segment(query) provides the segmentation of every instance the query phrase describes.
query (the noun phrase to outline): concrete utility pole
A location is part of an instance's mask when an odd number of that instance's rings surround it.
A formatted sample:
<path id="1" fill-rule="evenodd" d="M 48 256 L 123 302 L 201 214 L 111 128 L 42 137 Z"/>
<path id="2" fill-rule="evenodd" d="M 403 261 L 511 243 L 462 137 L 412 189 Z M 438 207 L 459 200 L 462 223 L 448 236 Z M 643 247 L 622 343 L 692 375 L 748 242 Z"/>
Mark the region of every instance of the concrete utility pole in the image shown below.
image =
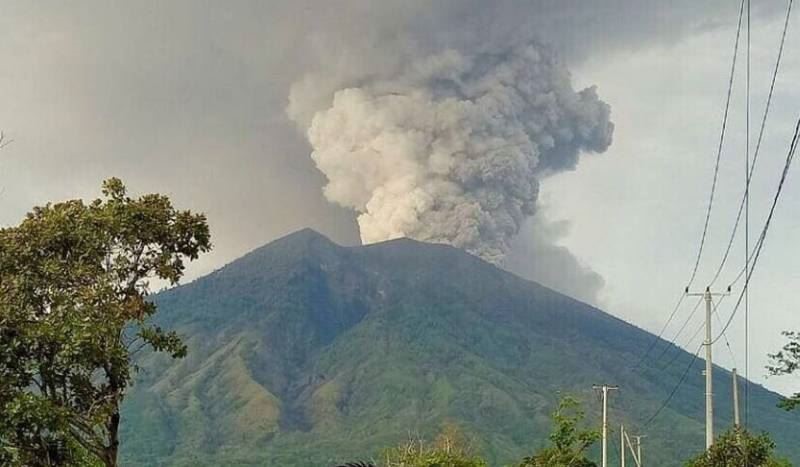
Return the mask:
<path id="1" fill-rule="evenodd" d="M 706 303 L 706 318 L 705 325 L 706 337 L 703 345 L 706 347 L 705 374 L 706 428 L 706 449 L 708 450 L 713 443 L 714 438 L 713 415 L 713 372 L 712 349 L 712 336 L 711 323 L 713 296 L 720 296 L 730 294 L 730 286 L 725 294 L 716 293 L 712 294 L 709 287 L 702 293 L 688 293 L 688 287 L 686 291 L 688 296 L 702 296 Z"/>
<path id="2" fill-rule="evenodd" d="M 624 425 L 621 425 L 620 432 L 621 444 L 620 455 L 621 467 L 625 467 L 626 463 L 625 462 L 625 456 L 626 452 L 625 447 L 625 434 Z"/>
<path id="3" fill-rule="evenodd" d="M 712 297 L 709 288 L 707 288 L 704 296 L 706 304 L 706 338 L 705 342 L 706 352 L 706 363 L 705 367 L 706 377 L 706 449 L 709 449 L 713 443 L 714 436 L 713 431 L 713 379 L 711 322 L 712 306 Z"/>
<path id="4" fill-rule="evenodd" d="M 627 433 L 624 434 L 624 439 L 631 453 L 635 463 L 637 467 L 641 467 L 641 462 L 640 458 L 641 454 L 641 449 L 639 445 L 635 451 L 631 443 L 630 439 Z M 625 443 L 623 443 L 623 455 L 625 451 Z M 642 438 L 643 436 L 638 437 L 634 436 L 634 438 Z M 637 439 L 637 443 L 641 443 L 639 439 Z"/>
<path id="5" fill-rule="evenodd" d="M 738 379 L 737 372 L 736 368 L 732 368 L 732 373 L 733 383 L 732 387 L 733 397 L 734 427 L 737 428 L 740 426 L 740 420 L 738 390 Z"/>
<path id="6" fill-rule="evenodd" d="M 642 454 L 642 446 L 641 439 L 647 437 L 644 435 L 638 435 L 633 437 L 636 441 L 636 455 L 637 465 L 638 467 L 642 467 L 643 465 Z"/>
<path id="7" fill-rule="evenodd" d="M 605 385 L 593 385 L 593 390 L 602 390 L 602 402 L 603 406 L 602 413 L 602 467 L 608 467 L 607 460 L 607 449 L 608 427 L 608 393 L 613 390 L 617 390 L 619 386 L 612 386 L 603 384 Z"/>

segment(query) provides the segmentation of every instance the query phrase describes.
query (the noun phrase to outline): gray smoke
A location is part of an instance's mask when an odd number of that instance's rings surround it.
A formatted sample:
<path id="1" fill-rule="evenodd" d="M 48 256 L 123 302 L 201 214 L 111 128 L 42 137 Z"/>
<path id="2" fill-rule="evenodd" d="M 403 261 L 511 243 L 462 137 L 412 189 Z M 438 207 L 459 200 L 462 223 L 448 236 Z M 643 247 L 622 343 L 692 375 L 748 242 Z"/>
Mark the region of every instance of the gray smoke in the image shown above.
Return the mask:
<path id="1" fill-rule="evenodd" d="M 357 211 L 362 242 L 369 243 L 402 237 L 457 246 L 496 264 L 502 262 L 524 221 L 535 213 L 540 179 L 555 172 L 575 169 L 582 152 L 604 152 L 611 143 L 613 124 L 609 121 L 610 107 L 599 98 L 594 87 L 574 91 L 569 73 L 550 48 L 528 42 L 505 50 L 469 55 L 452 49 L 396 66 L 392 77 L 362 76 L 350 78 L 310 75 L 292 87 L 289 115 L 304 128 L 313 150 L 311 157 L 328 180 L 323 190 L 327 200 Z"/>
<path id="2" fill-rule="evenodd" d="M 579 300 L 596 305 L 601 305 L 600 294 L 605 284 L 603 277 L 576 258 L 561 242 L 569 234 L 570 222 L 563 220 L 550 220 L 545 211 L 540 213 L 526 221 L 512 246 L 512 254 L 508 255 L 504 267 L 525 278 L 533 280 Z"/>

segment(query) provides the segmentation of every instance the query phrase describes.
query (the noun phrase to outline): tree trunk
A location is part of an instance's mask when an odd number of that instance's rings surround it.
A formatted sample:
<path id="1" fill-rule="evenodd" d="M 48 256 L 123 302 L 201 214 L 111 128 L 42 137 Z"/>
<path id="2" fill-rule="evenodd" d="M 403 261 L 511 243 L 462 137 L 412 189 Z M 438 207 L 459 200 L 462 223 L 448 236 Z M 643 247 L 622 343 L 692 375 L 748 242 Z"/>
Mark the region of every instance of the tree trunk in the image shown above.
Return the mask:
<path id="1" fill-rule="evenodd" d="M 108 422 L 107 428 L 109 445 L 105 450 L 104 462 L 107 467 L 117 467 L 118 463 L 117 464 L 119 445 L 119 427 L 120 419 L 119 406 L 118 404 Z"/>

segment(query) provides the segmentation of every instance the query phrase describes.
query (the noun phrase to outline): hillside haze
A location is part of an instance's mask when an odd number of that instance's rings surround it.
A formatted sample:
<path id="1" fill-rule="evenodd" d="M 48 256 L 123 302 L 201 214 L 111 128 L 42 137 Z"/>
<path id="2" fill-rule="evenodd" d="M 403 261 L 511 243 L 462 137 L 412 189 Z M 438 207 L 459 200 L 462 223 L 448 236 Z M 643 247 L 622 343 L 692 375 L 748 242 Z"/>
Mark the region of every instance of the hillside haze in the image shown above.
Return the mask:
<path id="1" fill-rule="evenodd" d="M 599 425 L 598 405 L 591 384 L 607 383 L 621 386 L 609 403 L 614 428 L 623 422 L 638 432 L 683 375 L 693 355 L 674 349 L 659 364 L 647 363 L 634 372 L 630 369 L 651 343 L 653 336 L 604 312 L 509 273 L 455 248 L 402 239 L 361 247 L 340 247 L 314 231 L 304 230 L 267 244 L 206 277 L 156 296 L 160 324 L 180 332 L 189 346 L 189 357 L 178 361 L 151 355 L 143 356 L 137 381 L 123 408 L 123 465 L 227 465 L 326 466 L 338 461 L 367 459 L 412 434 L 432 436 L 446 423 L 454 423 L 477 440 L 477 446 L 495 466 L 511 462 L 543 445 L 550 428 L 549 416 L 561 391 L 583 399 L 589 422 Z M 655 465 L 674 466 L 703 448 L 704 410 L 702 360 L 698 359 L 670 404 L 646 431 L 646 455 Z M 750 429 L 771 431 L 781 453 L 800 463 L 800 417 L 775 408 L 779 396 L 757 385 L 751 385 Z M 718 430 L 731 426 L 730 374 L 716 368 L 715 385 Z M 664 371 L 659 368 L 678 351 L 677 362 Z"/>

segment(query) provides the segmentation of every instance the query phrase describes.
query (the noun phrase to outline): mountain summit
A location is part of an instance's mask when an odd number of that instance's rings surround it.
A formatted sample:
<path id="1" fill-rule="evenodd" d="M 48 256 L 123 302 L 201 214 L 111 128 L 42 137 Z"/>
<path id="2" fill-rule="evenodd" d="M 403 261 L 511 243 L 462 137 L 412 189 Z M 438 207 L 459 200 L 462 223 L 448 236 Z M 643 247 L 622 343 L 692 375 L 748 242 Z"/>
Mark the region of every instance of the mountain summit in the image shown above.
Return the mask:
<path id="1" fill-rule="evenodd" d="M 550 427 L 549 416 L 560 393 L 574 394 L 585 402 L 590 420 L 596 420 L 597 406 L 590 387 L 596 383 L 613 383 L 622 387 L 610 404 L 612 421 L 639 431 L 686 372 L 688 377 L 658 418 L 646 428 L 648 457 L 663 466 L 681 465 L 681 460 L 703 449 L 704 388 L 699 358 L 687 374 L 693 356 L 673 347 L 661 362 L 647 362 L 636 371 L 631 368 L 655 337 L 593 307 L 499 269 L 458 249 L 403 239 L 359 247 L 342 247 L 308 228 L 275 241 L 198 280 L 155 296 L 161 324 L 182 333 L 190 349 L 187 359 L 176 361 L 156 356 L 142 357 L 140 377 L 124 404 L 123 453 L 124 465 L 232 465 L 327 466 L 339 461 L 366 458 L 412 434 L 432 436 L 446 423 L 454 423 L 477 440 L 479 449 L 499 465 L 517 459 L 544 443 Z M 756 385 L 751 386 L 750 429 L 770 431 L 784 454 L 800 462 L 800 419 L 775 407 L 780 396 Z M 730 374 L 718 368 L 715 373 L 718 430 L 730 426 L 728 396 L 731 392 Z M 661 370 L 675 355 L 674 364 Z"/>

